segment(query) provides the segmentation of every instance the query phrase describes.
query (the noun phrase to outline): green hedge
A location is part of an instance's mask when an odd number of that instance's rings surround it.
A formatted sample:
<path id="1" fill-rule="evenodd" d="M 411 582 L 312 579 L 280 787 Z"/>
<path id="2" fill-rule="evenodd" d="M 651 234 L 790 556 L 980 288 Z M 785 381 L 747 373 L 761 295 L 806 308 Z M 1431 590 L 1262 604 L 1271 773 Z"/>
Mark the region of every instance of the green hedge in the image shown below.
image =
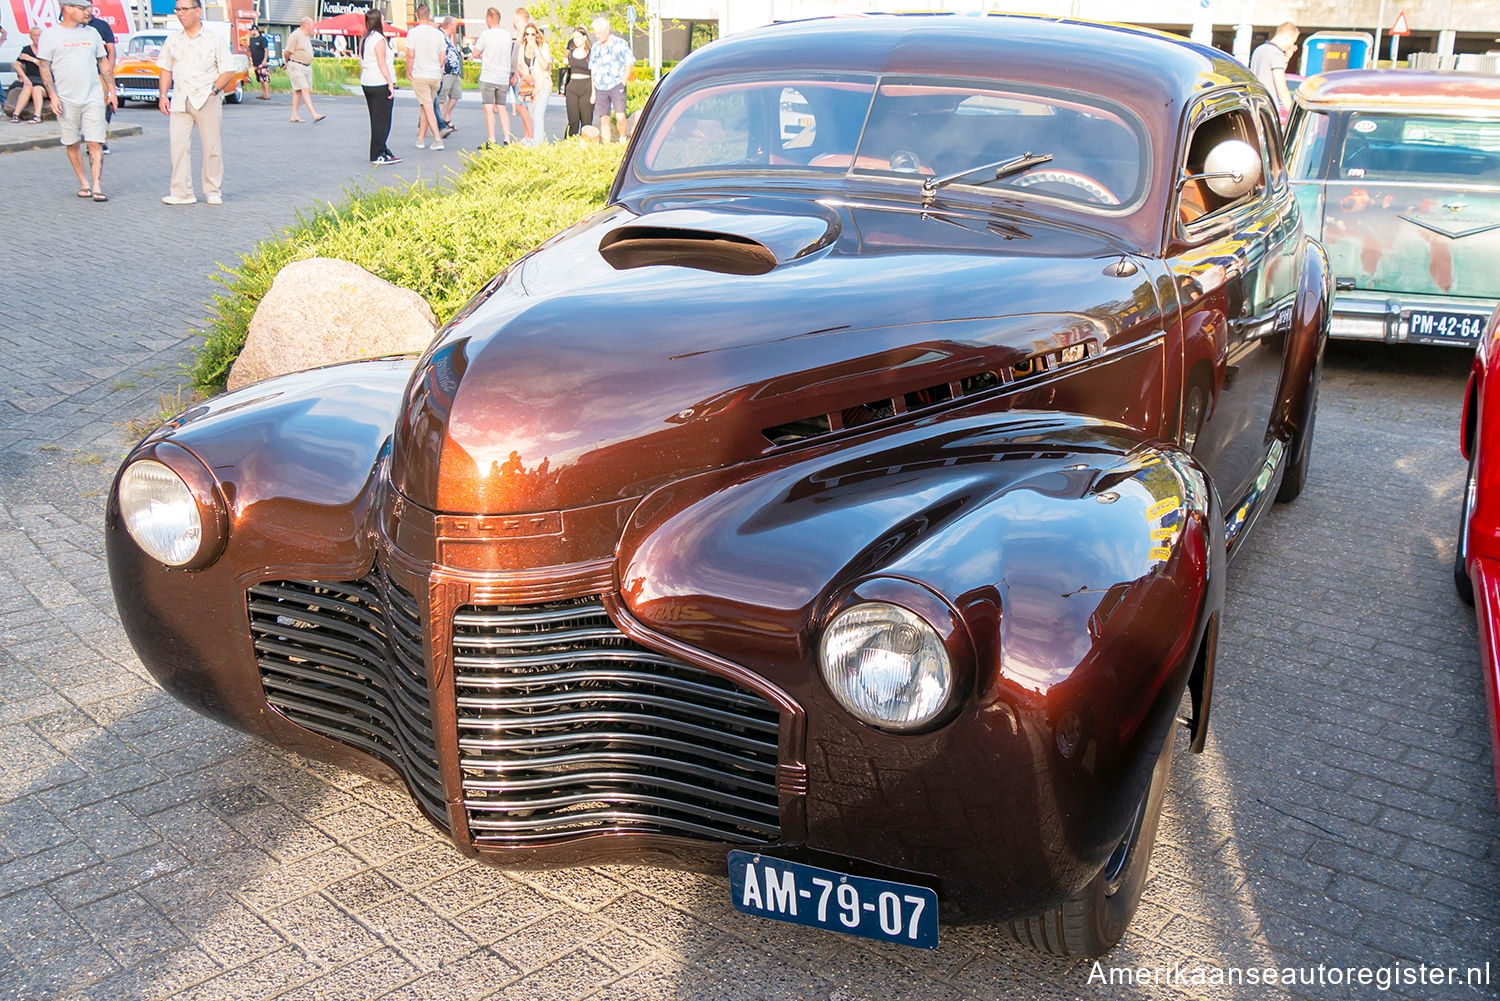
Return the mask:
<path id="1" fill-rule="evenodd" d="M 222 390 L 230 366 L 242 348 L 252 314 L 282 266 L 317 255 L 349 260 L 392 283 L 419 293 L 431 306 L 441 322 L 446 322 L 489 278 L 553 234 L 600 209 L 619 162 L 622 147 L 570 142 L 523 148 L 515 145 L 465 156 L 465 168 L 437 189 L 417 183 L 404 187 L 352 192 L 340 205 L 330 204 L 262 243 L 215 277 L 226 290 L 216 295 L 190 375 L 195 388 L 206 396 Z"/>

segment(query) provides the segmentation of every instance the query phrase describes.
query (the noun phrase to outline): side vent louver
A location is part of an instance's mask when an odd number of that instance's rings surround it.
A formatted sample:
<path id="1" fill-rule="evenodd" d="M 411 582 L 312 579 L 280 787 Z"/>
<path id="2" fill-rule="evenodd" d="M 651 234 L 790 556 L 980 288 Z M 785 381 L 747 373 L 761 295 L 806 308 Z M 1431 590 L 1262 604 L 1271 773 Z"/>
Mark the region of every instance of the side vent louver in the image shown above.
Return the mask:
<path id="1" fill-rule="evenodd" d="M 839 411 L 805 417 L 763 429 L 762 434 L 772 445 L 790 445 L 933 407 L 960 398 L 976 395 L 1007 384 L 1027 381 L 1064 366 L 1085 360 L 1098 353 L 1097 341 L 1089 340 L 1034 354 L 1006 368 L 979 372 L 955 381 L 937 384 L 889 398 L 873 401 Z"/>

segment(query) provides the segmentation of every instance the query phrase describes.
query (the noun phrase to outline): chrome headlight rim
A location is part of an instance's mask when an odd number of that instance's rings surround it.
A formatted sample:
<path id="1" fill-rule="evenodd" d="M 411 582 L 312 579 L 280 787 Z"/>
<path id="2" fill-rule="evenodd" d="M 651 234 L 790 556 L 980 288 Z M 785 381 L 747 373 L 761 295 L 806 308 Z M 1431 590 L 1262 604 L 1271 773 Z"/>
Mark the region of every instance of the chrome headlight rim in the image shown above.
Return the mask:
<path id="1" fill-rule="evenodd" d="M 200 570 L 212 564 L 222 555 L 228 535 L 228 509 L 219 483 L 204 463 L 188 449 L 169 441 L 158 441 L 142 446 L 120 467 L 111 494 L 111 505 L 120 529 L 145 556 L 164 568 L 185 571 Z M 180 564 L 165 563 L 143 547 L 129 527 L 120 501 L 120 490 L 127 472 L 142 461 L 155 462 L 174 474 L 186 487 L 196 507 L 201 533 L 200 546 L 190 559 Z"/>
<path id="2" fill-rule="evenodd" d="M 948 602 L 927 587 L 902 578 L 876 577 L 861 581 L 840 593 L 819 618 L 812 645 L 821 683 L 837 705 L 862 726 L 893 735 L 909 736 L 933 731 L 950 723 L 966 703 L 972 690 L 975 667 L 974 647 L 964 620 Z M 910 724 L 870 718 L 848 705 L 830 678 L 824 663 L 824 641 L 837 618 L 848 610 L 874 603 L 892 605 L 915 616 L 936 633 L 948 656 L 949 683 L 945 701 L 937 711 L 921 721 Z"/>

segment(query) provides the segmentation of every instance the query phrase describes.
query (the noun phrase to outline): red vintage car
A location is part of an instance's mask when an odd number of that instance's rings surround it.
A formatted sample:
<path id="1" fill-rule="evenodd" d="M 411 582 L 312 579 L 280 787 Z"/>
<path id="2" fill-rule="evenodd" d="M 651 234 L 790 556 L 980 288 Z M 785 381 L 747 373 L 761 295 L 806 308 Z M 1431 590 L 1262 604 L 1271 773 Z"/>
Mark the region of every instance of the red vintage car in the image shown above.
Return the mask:
<path id="1" fill-rule="evenodd" d="M 1274 498 L 1293 499 L 1306 482 L 1330 292 L 1324 254 L 1304 232 L 1283 163 L 1277 114 L 1253 76 L 1225 54 L 1146 31 L 1041 18 L 936 15 L 803 21 L 734 35 L 687 57 L 654 92 L 601 212 L 553 238 L 481 288 L 419 359 L 362 362 L 273 379 L 203 403 L 152 434 L 127 456 L 108 503 L 107 550 L 122 621 L 142 660 L 166 690 L 214 717 L 287 748 L 406 783 L 420 809 L 465 852 L 506 867 L 647 862 L 729 873 L 725 903 L 750 914 L 918 946 L 936 946 L 939 921 L 1001 921 L 1020 939 L 1055 953 L 1097 955 L 1118 940 L 1139 904 L 1182 713 L 1194 751 L 1205 741 L 1227 564 Z"/>
<path id="2" fill-rule="evenodd" d="M 1492 752 L 1500 794 L 1500 635 L 1496 635 L 1500 624 L 1500 307 L 1496 308 L 1477 347 L 1465 399 L 1461 440 L 1462 451 L 1469 462 L 1454 565 L 1455 584 L 1463 600 L 1476 606 L 1481 664 L 1492 736 Z"/>

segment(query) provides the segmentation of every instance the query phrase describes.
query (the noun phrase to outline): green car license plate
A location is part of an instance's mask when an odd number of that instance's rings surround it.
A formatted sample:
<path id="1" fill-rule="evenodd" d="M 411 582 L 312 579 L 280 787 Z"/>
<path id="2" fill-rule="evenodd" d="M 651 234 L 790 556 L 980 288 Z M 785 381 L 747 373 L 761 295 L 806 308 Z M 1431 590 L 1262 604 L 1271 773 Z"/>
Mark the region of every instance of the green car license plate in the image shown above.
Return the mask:
<path id="1" fill-rule="evenodd" d="M 1477 342 L 1483 332 L 1488 317 L 1482 315 L 1420 310 L 1413 310 L 1409 316 L 1408 340 L 1434 343 Z"/>
<path id="2" fill-rule="evenodd" d="M 746 914 L 926 949 L 935 949 L 938 944 L 937 898 L 932 888 L 874 878 L 861 877 L 741 850 L 730 851 L 728 861 L 733 906 Z"/>

